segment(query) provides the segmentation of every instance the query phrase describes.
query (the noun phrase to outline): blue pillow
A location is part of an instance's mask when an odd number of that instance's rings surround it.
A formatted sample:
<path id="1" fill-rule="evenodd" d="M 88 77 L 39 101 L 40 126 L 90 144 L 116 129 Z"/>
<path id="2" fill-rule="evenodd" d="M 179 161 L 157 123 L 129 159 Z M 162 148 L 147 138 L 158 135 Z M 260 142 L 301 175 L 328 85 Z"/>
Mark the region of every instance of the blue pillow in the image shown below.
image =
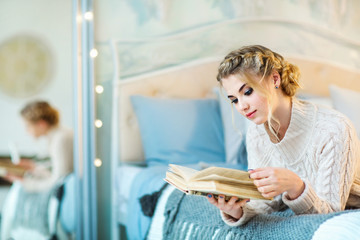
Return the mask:
<path id="1" fill-rule="evenodd" d="M 213 89 L 218 97 L 223 125 L 224 131 L 224 142 L 226 158 L 226 163 L 233 164 L 239 164 L 247 167 L 246 135 L 247 129 L 248 129 L 249 121 L 239 113 L 237 111 L 234 106 L 232 110 L 231 102 L 226 96 L 226 94 L 224 90 L 217 87 Z"/>
<path id="2" fill-rule="evenodd" d="M 196 163 L 202 161 L 212 163 L 225 161 L 223 130 L 218 101 L 215 99 L 160 99 L 141 96 L 131 96 L 131 101 L 138 120 L 145 155 L 145 159 L 148 165 L 163 164 L 187 164 Z"/>

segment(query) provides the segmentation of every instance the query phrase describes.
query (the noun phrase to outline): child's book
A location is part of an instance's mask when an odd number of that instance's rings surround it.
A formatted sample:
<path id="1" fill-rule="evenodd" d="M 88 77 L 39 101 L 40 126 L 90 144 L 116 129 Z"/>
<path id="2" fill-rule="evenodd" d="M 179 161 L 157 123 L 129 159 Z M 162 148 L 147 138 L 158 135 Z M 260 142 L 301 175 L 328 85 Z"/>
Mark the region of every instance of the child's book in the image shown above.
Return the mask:
<path id="1" fill-rule="evenodd" d="M 272 200 L 263 197 L 254 184 L 253 180 L 249 178 L 249 173 L 242 170 L 217 167 L 210 167 L 200 171 L 179 165 L 169 164 L 169 169 L 166 173 L 166 177 L 164 180 L 178 189 L 187 194 L 200 195 L 206 196 L 208 193 L 212 193 L 216 197 L 221 194 L 224 195 L 226 200 L 230 199 L 231 196 L 235 196 L 241 199 L 253 199 Z"/>

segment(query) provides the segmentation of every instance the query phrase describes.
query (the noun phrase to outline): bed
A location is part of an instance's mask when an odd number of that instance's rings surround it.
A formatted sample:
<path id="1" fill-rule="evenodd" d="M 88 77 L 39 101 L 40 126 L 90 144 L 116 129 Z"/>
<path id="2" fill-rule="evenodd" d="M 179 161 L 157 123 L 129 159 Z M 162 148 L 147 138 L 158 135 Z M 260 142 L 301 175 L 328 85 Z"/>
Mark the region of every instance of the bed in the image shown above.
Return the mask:
<path id="1" fill-rule="evenodd" d="M 218 215 L 218 211 L 210 206 L 205 198 L 189 196 L 185 196 L 170 186 L 164 187 L 163 179 L 169 162 L 178 163 L 200 169 L 212 165 L 246 169 L 246 151 L 243 138 L 247 124 L 244 120 L 235 114 L 234 118 L 236 129 L 233 127 L 230 108 L 217 84 L 215 77 L 218 65 L 227 50 L 220 58 L 217 51 L 213 56 L 182 58 L 176 61 L 167 62 L 159 57 L 149 59 L 151 67 L 142 64 L 137 72 L 134 68 L 127 68 L 119 57 L 123 46 L 128 47 L 128 42 L 110 41 L 114 62 L 112 138 L 112 164 L 115 178 L 113 185 L 113 210 L 117 212 L 116 224 L 125 226 L 128 239 L 191 239 L 211 233 L 211 239 L 264 239 L 273 237 L 279 239 L 290 239 L 296 236 L 302 239 L 356 239 L 360 230 L 360 212 L 356 210 L 318 216 L 306 216 L 292 219 L 294 223 L 292 228 L 283 228 L 292 216 L 286 211 L 267 216 L 260 216 L 260 220 L 276 222 L 276 225 L 261 225 L 263 232 L 256 231 L 258 226 L 253 226 L 254 232 L 240 233 L 226 226 L 215 216 L 211 223 L 204 216 Z M 360 110 L 355 106 L 360 100 L 360 70 L 355 67 L 304 54 L 293 54 L 285 50 L 280 52 L 289 61 L 299 66 L 302 74 L 301 80 L 302 88 L 297 97 L 340 110 L 351 119 L 360 135 Z M 135 53 L 150 46 L 150 52 L 160 48 L 162 42 L 176 44 L 187 38 L 182 35 L 177 38 L 167 38 L 131 43 Z M 145 195 L 153 194 L 161 189 L 152 217 L 144 215 L 139 199 Z M 340 48 L 345 46 L 352 52 L 360 53 L 360 45 L 339 41 Z M 191 215 L 199 216 L 196 222 L 186 221 L 184 216 Z M 203 136 L 206 128 L 211 128 L 212 134 Z M 272 235 L 276 229 L 284 229 L 280 234 Z M 241 42 L 228 48 L 233 49 L 242 45 Z M 197 207 L 199 211 L 186 207 L 192 205 Z M 208 112 L 201 112 L 205 105 Z M 222 136 L 217 127 L 222 127 Z M 208 116 L 202 119 L 198 116 Z M 221 147 L 215 147 L 221 142 Z"/>

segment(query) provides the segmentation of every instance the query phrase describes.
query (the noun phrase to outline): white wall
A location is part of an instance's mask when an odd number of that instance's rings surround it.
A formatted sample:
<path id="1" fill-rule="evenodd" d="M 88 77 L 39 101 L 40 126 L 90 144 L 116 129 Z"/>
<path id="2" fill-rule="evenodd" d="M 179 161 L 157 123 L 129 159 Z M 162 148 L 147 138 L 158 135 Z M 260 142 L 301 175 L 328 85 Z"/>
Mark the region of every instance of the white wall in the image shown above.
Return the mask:
<path id="1" fill-rule="evenodd" d="M 72 128 L 73 124 L 73 111 L 72 62 L 72 0 L 0 0 L 0 43 L 15 35 L 25 34 L 32 35 L 40 39 L 50 48 L 54 61 L 54 67 L 50 83 L 45 86 L 42 91 L 35 96 L 24 98 L 15 98 L 0 92 L 0 154 L 4 155 L 8 154 L 8 141 L 15 141 L 19 149 L 22 154 L 35 154 L 38 150 L 46 147 L 43 140 L 35 140 L 27 135 L 19 114 L 20 110 L 27 101 L 34 99 L 43 99 L 48 101 L 52 104 L 60 111 L 62 124 Z"/>

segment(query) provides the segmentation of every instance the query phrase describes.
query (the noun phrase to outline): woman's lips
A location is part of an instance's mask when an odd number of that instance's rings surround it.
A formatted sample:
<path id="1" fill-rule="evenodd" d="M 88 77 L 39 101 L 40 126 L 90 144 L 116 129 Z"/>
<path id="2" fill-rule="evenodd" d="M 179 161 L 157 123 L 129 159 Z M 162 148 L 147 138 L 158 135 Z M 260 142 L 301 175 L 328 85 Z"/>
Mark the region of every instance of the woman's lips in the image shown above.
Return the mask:
<path id="1" fill-rule="evenodd" d="M 250 113 L 246 114 L 246 117 L 251 118 L 253 117 L 256 111 L 257 110 L 254 111 Z"/>

